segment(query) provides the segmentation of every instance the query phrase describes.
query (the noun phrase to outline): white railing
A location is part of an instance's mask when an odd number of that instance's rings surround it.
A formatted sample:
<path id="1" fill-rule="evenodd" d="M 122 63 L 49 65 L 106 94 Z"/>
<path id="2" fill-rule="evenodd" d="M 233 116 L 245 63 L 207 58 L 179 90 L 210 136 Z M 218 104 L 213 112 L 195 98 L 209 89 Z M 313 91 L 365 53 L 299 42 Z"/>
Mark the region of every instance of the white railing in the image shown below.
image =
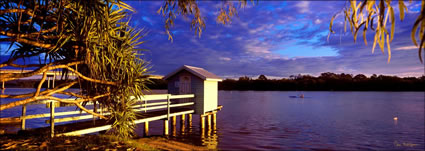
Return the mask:
<path id="1" fill-rule="evenodd" d="M 51 131 L 51 136 L 54 137 L 54 127 L 55 123 L 59 123 L 64 122 L 80 120 L 95 118 L 93 115 L 89 114 L 84 111 L 73 111 L 55 112 L 55 108 L 60 107 L 73 105 L 71 104 L 63 104 L 59 102 L 52 100 L 46 100 L 38 102 L 27 105 L 38 104 L 46 104 L 46 108 L 50 108 L 50 113 L 35 114 L 31 115 L 26 115 L 26 105 L 22 106 L 22 115 L 19 117 L 9 117 L 0 119 L 0 120 L 11 119 L 16 119 L 20 120 L 21 124 L 21 129 L 25 131 L 25 121 L 29 119 L 43 118 L 50 117 L 50 119 L 45 121 L 46 123 L 50 123 Z M 132 107 L 135 112 L 140 112 L 144 111 L 145 112 L 162 109 L 167 109 L 167 113 L 166 118 L 169 119 L 170 115 L 170 108 L 186 106 L 194 105 L 194 102 L 190 102 L 178 103 L 171 104 L 171 100 L 175 99 L 190 98 L 195 98 L 194 94 L 175 95 L 167 94 L 155 94 L 151 95 L 145 95 L 139 99 L 141 103 L 138 103 Z M 107 116 L 111 114 L 105 109 L 100 108 L 97 112 L 102 115 Z M 60 118 L 56 118 L 56 117 L 72 115 L 77 115 L 75 114 L 80 114 L 77 116 L 66 117 Z M 85 105 L 94 105 L 91 101 Z M 154 101 L 156 100 L 160 100 L 162 101 L 150 102 L 148 101 Z M 134 99 L 134 97 L 130 97 L 130 99 Z M 68 100 L 74 100 L 73 98 Z"/>

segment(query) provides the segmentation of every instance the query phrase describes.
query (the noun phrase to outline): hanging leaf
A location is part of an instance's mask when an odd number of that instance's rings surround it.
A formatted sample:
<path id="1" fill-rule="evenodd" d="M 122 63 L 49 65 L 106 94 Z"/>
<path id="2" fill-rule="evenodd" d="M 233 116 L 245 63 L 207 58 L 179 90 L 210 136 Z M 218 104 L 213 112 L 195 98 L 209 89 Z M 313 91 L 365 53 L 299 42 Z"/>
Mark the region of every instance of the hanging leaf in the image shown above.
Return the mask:
<path id="1" fill-rule="evenodd" d="M 390 7 L 390 11 L 391 21 L 391 37 L 390 41 L 392 41 L 394 37 L 395 25 L 395 16 L 394 18 L 395 14 L 394 16 L 394 11 L 392 7 Z"/>
<path id="2" fill-rule="evenodd" d="M 411 38 L 415 46 L 419 46 L 418 45 L 416 41 L 416 31 L 418 27 L 420 22 L 421 22 L 424 17 L 422 14 L 421 14 L 415 22 L 412 29 L 411 34 Z"/>
<path id="3" fill-rule="evenodd" d="M 386 34 L 387 47 L 388 55 L 388 64 L 390 62 L 391 56 L 390 41 L 389 34 Z"/>
<path id="4" fill-rule="evenodd" d="M 364 22 L 360 24 L 358 28 L 355 29 L 354 38 L 354 42 L 356 42 L 358 32 L 361 27 L 361 26 L 365 24 L 365 22 Z"/>
<path id="5" fill-rule="evenodd" d="M 405 14 L 404 10 L 408 8 L 404 5 L 404 4 L 403 0 L 399 0 L 399 6 L 400 16 L 400 20 L 403 21 L 405 16 Z"/>
<path id="6" fill-rule="evenodd" d="M 334 20 L 336 16 L 336 14 L 332 16 L 334 17 L 331 18 L 329 29 L 329 30 L 331 33 L 335 33 L 332 29 Z"/>

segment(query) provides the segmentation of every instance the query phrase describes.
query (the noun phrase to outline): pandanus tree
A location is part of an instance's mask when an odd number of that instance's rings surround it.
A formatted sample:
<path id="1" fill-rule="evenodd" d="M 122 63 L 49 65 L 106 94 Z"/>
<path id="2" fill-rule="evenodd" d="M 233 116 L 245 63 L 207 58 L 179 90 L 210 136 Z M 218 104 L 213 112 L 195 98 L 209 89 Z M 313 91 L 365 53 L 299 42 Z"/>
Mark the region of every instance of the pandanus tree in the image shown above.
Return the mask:
<path id="1" fill-rule="evenodd" d="M 0 98 L 14 98 L 20 100 L 1 105 L 0 110 L 6 109 L 45 99 L 74 104 L 80 109 L 103 119 L 113 120 L 113 125 L 111 131 L 122 137 L 131 136 L 134 128 L 134 121 L 136 117 L 130 106 L 134 103 L 136 99 L 143 95 L 142 90 L 147 89 L 145 84 L 149 81 L 147 77 L 148 69 L 148 63 L 138 57 L 139 53 L 138 45 L 142 43 L 141 39 L 143 35 L 141 30 L 136 30 L 128 25 L 128 14 L 132 11 L 131 7 L 122 2 L 115 0 L 5 0 L 0 2 L 0 29 L 1 41 L 8 41 L 12 45 L 16 45 L 10 51 L 10 59 L 0 63 L 0 68 L 10 67 L 30 69 L 30 72 L 16 73 L 4 73 L 0 75 L 1 81 L 9 81 L 41 74 L 43 75 L 36 89 L 31 93 L 16 95 L 1 94 Z M 46 81 L 47 71 L 61 70 L 65 81 L 52 89 L 42 89 L 42 85 Z M 111 112 L 111 116 L 106 117 L 86 108 L 85 104 L 96 101 Z M 39 57 L 39 63 L 22 64 L 19 60 L 31 58 Z M 61 94 L 76 98 L 75 100 L 64 99 L 53 96 L 55 94 Z M 80 92 L 65 91 L 74 85 L 80 88 Z M 77 78 L 65 78 L 72 73 Z"/>
<path id="2" fill-rule="evenodd" d="M 10 42 L 10 59 L 0 63 L 0 69 L 10 67 L 30 69 L 30 72 L 16 73 L 6 73 L 0 74 L 0 78 L 3 82 L 25 78 L 40 74 L 43 75 L 36 89 L 31 93 L 16 95 L 1 94 L 0 98 L 12 98 L 20 100 L 1 105 L 0 110 L 7 109 L 45 99 L 74 104 L 80 109 L 103 119 L 111 120 L 113 124 L 110 132 L 116 133 L 120 137 L 126 138 L 132 135 L 135 125 L 136 114 L 131 107 L 143 94 L 143 90 L 147 90 L 146 83 L 149 82 L 148 75 L 148 63 L 140 59 L 138 45 L 142 44 L 141 39 L 144 35 L 141 30 L 137 30 L 129 26 L 129 20 L 130 12 L 134 11 L 131 7 L 119 0 L 5 0 L 0 2 L 0 41 Z M 172 41 L 172 35 L 169 29 L 173 26 L 176 15 L 194 15 L 191 26 L 199 36 L 206 25 L 195 0 L 166 0 L 158 12 L 166 18 L 165 25 L 166 32 Z M 47 72 L 60 70 L 66 81 L 52 89 L 41 89 L 46 80 Z M 225 2 L 217 18 L 217 22 L 224 24 L 229 22 L 231 17 L 237 14 L 234 2 Z M 89 102 L 98 102 L 110 112 L 111 116 L 106 117 L 88 109 L 84 106 Z M 39 57 L 39 63 L 22 64 L 19 60 Z M 61 94 L 76 98 L 75 100 L 64 99 L 53 96 L 55 94 Z M 74 86 L 80 87 L 79 93 L 65 91 Z M 246 4 L 246 0 L 240 0 L 240 8 Z M 69 74 L 73 74 L 77 78 L 67 78 Z"/>

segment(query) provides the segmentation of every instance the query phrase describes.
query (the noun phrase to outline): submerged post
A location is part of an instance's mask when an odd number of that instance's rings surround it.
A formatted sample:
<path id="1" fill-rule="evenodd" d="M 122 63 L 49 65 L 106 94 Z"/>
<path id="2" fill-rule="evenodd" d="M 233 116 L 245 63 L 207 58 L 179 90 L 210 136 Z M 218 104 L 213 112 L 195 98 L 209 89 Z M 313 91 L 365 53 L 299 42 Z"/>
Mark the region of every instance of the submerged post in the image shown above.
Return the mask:
<path id="1" fill-rule="evenodd" d="M 213 118 L 213 130 L 216 130 L 217 128 L 217 119 L 216 121 L 217 117 L 217 111 L 213 112 L 213 116 L 212 114 Z"/>
<path id="2" fill-rule="evenodd" d="M 167 119 L 165 120 L 164 121 L 164 135 L 169 135 L 169 132 L 168 127 L 169 123 Z"/>
<path id="3" fill-rule="evenodd" d="M 201 129 L 204 129 L 205 127 L 205 117 L 203 113 L 201 116 L 200 114 L 200 119 Z"/>
<path id="4" fill-rule="evenodd" d="M 176 125 L 177 118 L 178 117 L 174 116 L 172 118 L 172 126 L 175 127 Z"/>
<path id="5" fill-rule="evenodd" d="M 21 130 L 25 130 L 25 124 L 26 120 L 25 122 L 26 110 L 26 105 L 22 105 L 22 109 L 21 124 Z"/>
<path id="6" fill-rule="evenodd" d="M 149 122 L 147 122 L 149 121 L 145 122 L 144 126 L 145 124 L 144 131 L 145 136 L 147 136 L 149 135 Z"/>
<path id="7" fill-rule="evenodd" d="M 55 107 L 55 103 L 52 99 L 51 101 L 50 104 L 50 119 L 51 133 L 51 137 L 54 137 L 54 117 Z"/>
<path id="8" fill-rule="evenodd" d="M 216 125 L 217 114 L 216 116 L 217 112 L 218 111 L 214 111 L 212 115 L 214 125 L 215 123 Z"/>
<path id="9" fill-rule="evenodd" d="M 189 127 L 192 127 L 192 114 L 190 114 L 189 113 L 188 118 Z"/>
<path id="10" fill-rule="evenodd" d="M 185 121 L 185 114 L 182 114 L 181 117 L 181 123 L 184 123 Z"/>
<path id="11" fill-rule="evenodd" d="M 208 128 L 211 129 L 211 115 L 209 113 L 207 116 L 207 123 L 208 121 L 207 125 L 208 123 Z"/>
<path id="12" fill-rule="evenodd" d="M 176 136 L 176 124 L 177 118 L 178 117 L 174 116 L 172 118 L 172 135 L 175 136 Z"/>

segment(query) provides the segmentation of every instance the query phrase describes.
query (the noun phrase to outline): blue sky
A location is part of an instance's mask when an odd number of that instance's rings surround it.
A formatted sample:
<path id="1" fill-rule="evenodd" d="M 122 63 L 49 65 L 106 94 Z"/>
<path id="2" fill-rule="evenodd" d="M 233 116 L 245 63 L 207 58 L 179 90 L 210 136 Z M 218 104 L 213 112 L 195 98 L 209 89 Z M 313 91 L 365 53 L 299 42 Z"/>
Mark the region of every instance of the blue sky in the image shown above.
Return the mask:
<path id="1" fill-rule="evenodd" d="M 254 5 L 250 4 L 245 8 L 239 10 L 239 15 L 233 19 L 231 24 L 223 25 L 216 23 L 215 18 L 222 3 L 211 1 L 202 1 L 198 2 L 201 7 L 202 15 L 206 17 L 206 28 L 201 37 L 196 36 L 190 29 L 190 15 L 187 19 L 181 16 L 177 17 L 175 27 L 171 29 L 174 34 L 174 42 L 168 41 L 163 28 L 165 19 L 156 12 L 163 2 L 152 2 L 130 1 L 128 3 L 137 10 L 132 17 L 132 24 L 139 28 L 144 28 L 149 34 L 143 39 L 147 42 L 141 46 L 148 50 L 143 58 L 150 61 L 154 74 L 164 75 L 184 64 L 202 67 L 224 78 L 232 78 L 244 76 L 256 77 L 261 74 L 277 78 L 300 74 L 319 75 L 324 72 L 359 74 L 379 74 L 404 76 L 422 76 L 424 72 L 424 65 L 419 62 L 417 51 L 410 38 L 410 31 L 419 11 L 418 2 L 410 3 L 406 2 L 410 10 L 406 15 L 406 19 L 402 22 L 397 15 L 395 38 L 391 44 L 392 52 L 391 62 L 387 64 L 387 53 L 382 54 L 378 48 L 375 53 L 371 53 L 372 31 L 367 36 L 369 46 L 365 45 L 360 35 L 357 43 L 354 43 L 352 35 L 348 30 L 345 34 L 342 29 L 342 18 L 336 20 L 334 30 L 338 33 L 331 35 L 329 41 L 326 40 L 328 33 L 330 18 L 344 7 L 345 1 L 260 1 Z M 395 11 L 398 16 L 398 6 Z"/>
<path id="2" fill-rule="evenodd" d="M 345 34 L 342 29 L 342 18 L 335 20 L 334 30 L 338 33 L 331 35 L 329 42 L 327 39 L 330 19 L 333 15 L 341 10 L 345 5 L 345 1 L 259 1 L 255 5 L 248 3 L 247 7 L 239 10 L 238 17 L 234 17 L 231 24 L 226 25 L 218 24 L 215 20 L 222 3 L 218 1 L 199 1 L 201 12 L 206 21 L 206 28 L 199 38 L 190 28 L 191 17 L 177 16 L 175 25 L 171 30 L 174 35 L 174 42 L 169 41 L 164 28 L 164 18 L 156 12 L 164 2 L 158 1 L 125 1 L 136 9 L 130 22 L 134 27 L 144 30 L 147 34 L 142 40 L 147 41 L 139 47 L 147 50 L 143 58 L 151 62 L 153 74 L 164 75 L 185 64 L 204 68 L 224 78 L 234 78 L 242 76 L 258 77 L 261 73 L 269 77 L 281 78 L 299 74 L 308 74 L 317 76 L 324 72 L 359 74 L 364 74 L 368 76 L 372 74 L 379 74 L 404 76 L 422 76 L 424 72 L 424 65 L 419 62 L 417 50 L 410 38 L 410 31 L 415 20 L 419 13 L 419 2 L 407 3 L 409 10 L 404 21 L 400 21 L 398 15 L 398 5 L 394 5 L 397 18 L 395 38 L 391 44 L 392 52 L 391 62 L 387 64 L 387 53 L 382 54 L 378 47 L 374 53 L 371 52 L 373 34 L 371 30 L 367 36 L 368 45 L 363 44 L 362 36 L 358 36 L 358 42 L 354 43 L 352 35 L 348 30 Z"/>

